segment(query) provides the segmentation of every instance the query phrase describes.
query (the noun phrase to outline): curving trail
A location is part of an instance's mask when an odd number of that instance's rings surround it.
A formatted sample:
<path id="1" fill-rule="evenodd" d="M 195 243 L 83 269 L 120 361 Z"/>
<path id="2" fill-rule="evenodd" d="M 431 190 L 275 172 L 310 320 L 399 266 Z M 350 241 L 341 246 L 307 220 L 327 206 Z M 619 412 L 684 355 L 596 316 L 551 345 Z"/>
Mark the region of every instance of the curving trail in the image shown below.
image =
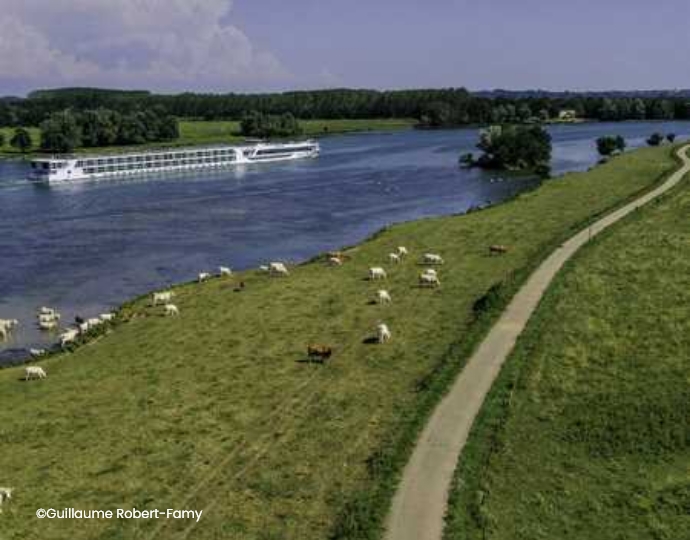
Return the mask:
<path id="1" fill-rule="evenodd" d="M 464 446 L 475 418 L 501 367 L 555 275 L 561 268 L 589 239 L 641 206 L 646 204 L 678 184 L 690 170 L 690 159 L 686 153 L 690 145 L 685 145 L 676 152 L 683 164 L 663 184 L 607 215 L 573 236 L 552 253 L 531 275 L 525 284 L 521 287 L 499 319 L 473 354 L 448 393 L 438 405 L 421 434 L 412 456 L 405 469 L 386 523 L 385 540 L 441 540 L 449 490 L 458 458 Z"/>

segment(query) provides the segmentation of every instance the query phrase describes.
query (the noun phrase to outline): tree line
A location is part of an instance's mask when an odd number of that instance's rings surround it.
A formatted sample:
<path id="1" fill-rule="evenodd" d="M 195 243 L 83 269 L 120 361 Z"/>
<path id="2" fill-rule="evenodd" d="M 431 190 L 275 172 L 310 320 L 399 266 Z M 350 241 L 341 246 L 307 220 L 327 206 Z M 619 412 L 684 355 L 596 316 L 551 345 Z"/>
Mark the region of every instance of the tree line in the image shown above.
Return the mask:
<path id="1" fill-rule="evenodd" d="M 79 112 L 105 108 L 123 115 L 159 108 L 173 116 L 211 120 L 241 120 L 248 111 L 277 116 L 289 113 L 299 119 L 380 118 L 414 118 L 427 127 L 481 124 L 517 123 L 558 117 L 560 110 L 571 110 L 579 118 L 610 121 L 654 119 L 662 120 L 690 119 L 690 99 L 683 96 L 622 96 L 616 93 L 613 97 L 571 94 L 561 96 L 541 95 L 522 97 L 489 96 L 473 94 L 462 88 L 395 90 L 389 91 L 342 89 L 255 94 L 221 94 L 185 93 L 174 95 L 162 95 L 141 91 L 122 91 L 91 89 L 64 89 L 34 92 L 26 98 L 0 98 L 0 126 L 37 126 L 52 114 L 67 109 Z"/>
<path id="2" fill-rule="evenodd" d="M 167 114 L 163 108 L 156 107 L 146 110 L 123 114 L 119 112 L 104 108 L 92 110 L 76 111 L 69 109 L 53 113 L 40 123 L 41 136 L 40 147 L 43 151 L 56 152 L 70 152 L 77 147 L 99 147 L 115 145 L 124 145 L 173 140 L 179 137 L 178 121 L 174 116 Z"/>

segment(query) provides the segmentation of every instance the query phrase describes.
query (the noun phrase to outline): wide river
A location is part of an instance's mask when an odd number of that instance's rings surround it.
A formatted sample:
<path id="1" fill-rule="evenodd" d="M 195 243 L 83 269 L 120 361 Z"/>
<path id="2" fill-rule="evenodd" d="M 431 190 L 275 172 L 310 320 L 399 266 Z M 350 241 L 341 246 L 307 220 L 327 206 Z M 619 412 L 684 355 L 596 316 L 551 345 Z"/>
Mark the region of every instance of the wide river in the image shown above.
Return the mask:
<path id="1" fill-rule="evenodd" d="M 44 305 L 58 308 L 67 324 L 78 314 L 87 318 L 113 308 L 129 298 L 177 282 L 193 279 L 201 271 L 216 271 L 219 264 L 242 270 L 270 260 L 300 261 L 322 251 L 356 243 L 385 225 L 428 216 L 461 213 L 473 206 L 498 202 L 534 186 L 534 179 L 497 180 L 497 174 L 459 169 L 456 161 L 462 152 L 472 151 L 477 138 L 477 129 L 432 131 L 410 131 L 331 136 L 321 140 L 322 154 L 318 159 L 286 163 L 254 165 L 218 173 L 201 173 L 135 180 L 105 180 L 50 187 L 32 185 L 25 180 L 29 165 L 20 161 L 0 161 L 0 318 L 17 318 L 21 322 L 8 341 L 0 344 L 0 362 L 10 360 L 28 346 L 44 346 L 55 341 L 55 334 L 39 332 L 35 324 L 36 308 Z M 631 147 L 640 146 L 652 131 L 673 132 L 682 138 L 690 134 L 690 123 L 657 123 L 638 122 L 619 124 L 588 124 L 552 127 L 554 173 L 586 169 L 597 161 L 593 140 L 605 133 L 623 134 Z"/>

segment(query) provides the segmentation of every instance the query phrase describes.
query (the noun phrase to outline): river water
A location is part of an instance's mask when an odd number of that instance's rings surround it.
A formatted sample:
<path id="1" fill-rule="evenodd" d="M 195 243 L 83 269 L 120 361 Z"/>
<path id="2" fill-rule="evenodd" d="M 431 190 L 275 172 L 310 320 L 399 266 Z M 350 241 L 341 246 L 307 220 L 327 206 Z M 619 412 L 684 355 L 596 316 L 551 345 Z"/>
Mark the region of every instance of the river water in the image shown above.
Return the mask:
<path id="1" fill-rule="evenodd" d="M 17 318 L 21 322 L 8 341 L 0 344 L 0 362 L 16 357 L 27 346 L 44 346 L 55 341 L 55 335 L 35 329 L 35 311 L 41 305 L 57 307 L 68 323 L 78 314 L 87 318 L 108 310 L 133 296 L 177 282 L 193 279 L 199 271 L 215 271 L 220 264 L 240 270 L 272 260 L 300 261 L 322 251 L 356 243 L 387 224 L 424 217 L 464 212 L 474 206 L 499 202 L 535 185 L 533 178 L 498 181 L 496 173 L 460 169 L 456 163 L 460 153 L 472 151 L 477 138 L 477 129 L 375 133 L 331 136 L 321 140 L 322 154 L 318 159 L 285 163 L 255 165 L 213 173 L 192 173 L 143 179 L 104 180 L 57 186 L 36 186 L 25 181 L 29 165 L 20 161 L 0 161 L 0 318 Z M 632 147 L 641 145 L 652 131 L 675 132 L 680 138 L 690 134 L 690 123 L 658 123 L 638 122 L 619 124 L 585 124 L 550 127 L 554 144 L 553 173 L 587 169 L 598 159 L 592 142 L 601 134 L 622 134 Z"/>

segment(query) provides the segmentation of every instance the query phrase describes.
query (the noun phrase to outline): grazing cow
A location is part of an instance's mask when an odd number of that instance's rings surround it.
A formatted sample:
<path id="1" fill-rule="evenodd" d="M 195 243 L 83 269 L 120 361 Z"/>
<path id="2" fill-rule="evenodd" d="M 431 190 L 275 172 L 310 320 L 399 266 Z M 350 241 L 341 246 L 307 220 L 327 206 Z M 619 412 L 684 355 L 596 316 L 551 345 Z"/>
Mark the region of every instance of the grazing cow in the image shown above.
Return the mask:
<path id="1" fill-rule="evenodd" d="M 47 376 L 46 372 L 41 367 L 37 366 L 27 366 L 25 369 L 25 380 L 27 381 L 35 378 L 42 379 L 46 378 Z"/>
<path id="2" fill-rule="evenodd" d="M 102 322 L 112 322 L 114 319 L 114 314 L 112 313 L 103 313 L 105 314 L 101 314 L 99 317 Z"/>
<path id="3" fill-rule="evenodd" d="M 0 339 L 5 340 L 9 337 L 9 333 L 14 327 L 18 325 L 18 321 L 15 319 L 0 319 Z"/>
<path id="4" fill-rule="evenodd" d="M 288 270 L 284 263 L 280 262 L 271 262 L 269 266 L 269 271 L 272 276 L 288 276 L 289 274 Z"/>
<path id="5" fill-rule="evenodd" d="M 445 262 L 444 261 L 440 255 L 432 253 L 426 253 L 423 257 L 423 262 L 429 264 L 442 264 Z"/>
<path id="6" fill-rule="evenodd" d="M 89 318 L 86 323 L 88 327 L 88 329 L 91 329 L 97 327 L 103 323 L 103 321 L 99 318 Z"/>
<path id="7" fill-rule="evenodd" d="M 506 246 L 502 245 L 490 245 L 489 250 L 490 254 L 503 254 L 508 252 L 508 248 Z"/>
<path id="8" fill-rule="evenodd" d="M 337 257 L 329 257 L 328 262 L 329 265 L 334 266 L 341 266 L 343 263 L 342 259 L 341 259 Z"/>
<path id="9" fill-rule="evenodd" d="M 207 272 L 202 272 L 198 274 L 198 279 L 196 280 L 200 283 L 201 283 L 211 278 L 211 274 Z"/>
<path id="10" fill-rule="evenodd" d="M 175 316 L 179 315 L 179 310 L 177 306 L 173 304 L 167 304 L 164 306 L 165 310 L 165 316 Z"/>
<path id="11" fill-rule="evenodd" d="M 60 313 L 56 312 L 52 313 L 54 314 L 39 314 L 38 316 L 39 322 L 52 322 L 57 321 L 61 319 L 61 317 Z"/>
<path id="12" fill-rule="evenodd" d="M 3 504 L 3 502 L 11 499 L 14 488 L 6 487 L 0 487 L 0 508 Z M 1 507 L 0 509 L 0 513 L 2 513 Z"/>
<path id="13" fill-rule="evenodd" d="M 386 279 L 387 275 L 385 271 L 382 267 L 371 267 L 369 270 L 369 279 L 373 281 L 376 280 Z"/>
<path id="14" fill-rule="evenodd" d="M 326 345 L 314 344 L 310 344 L 307 349 L 308 357 L 310 361 L 317 359 L 322 363 L 330 358 L 333 352 L 332 347 Z"/>
<path id="15" fill-rule="evenodd" d="M 399 246 L 397 249 L 397 253 L 401 258 L 407 256 L 409 252 L 405 246 Z"/>
<path id="16" fill-rule="evenodd" d="M 386 290 L 378 290 L 376 296 L 377 302 L 378 304 L 391 303 L 392 299 L 389 292 Z"/>
<path id="17" fill-rule="evenodd" d="M 86 321 L 84 322 L 79 324 L 78 327 L 79 332 L 83 334 L 89 331 L 89 325 L 88 321 Z"/>
<path id="18" fill-rule="evenodd" d="M 423 269 L 425 270 L 421 273 L 428 275 L 437 276 L 437 272 L 435 269 L 431 268 L 426 268 L 428 269 Z"/>
<path id="19" fill-rule="evenodd" d="M 219 268 L 219 275 L 220 277 L 227 276 L 232 276 L 232 271 L 229 267 L 221 266 Z"/>
<path id="20" fill-rule="evenodd" d="M 391 333 L 387 325 L 383 323 L 381 323 L 376 326 L 377 332 L 377 337 L 378 343 L 383 344 L 391 339 Z"/>
<path id="21" fill-rule="evenodd" d="M 441 285 L 440 281 L 437 276 L 438 275 L 433 274 L 423 273 L 419 275 L 419 282 L 420 286 L 424 287 L 428 286 L 433 287 L 437 287 Z"/>
<path id="22" fill-rule="evenodd" d="M 61 347 L 63 347 L 67 344 L 75 341 L 79 334 L 79 330 L 75 329 L 71 329 L 59 335 L 60 343 Z"/>
<path id="23" fill-rule="evenodd" d="M 397 253 L 389 253 L 388 257 L 390 262 L 395 263 L 397 263 L 396 264 L 401 262 L 401 256 Z"/>
<path id="24" fill-rule="evenodd" d="M 33 348 L 29 349 L 29 352 L 32 357 L 38 357 L 43 355 L 46 354 L 46 350 L 44 349 L 38 349 Z"/>
<path id="25" fill-rule="evenodd" d="M 270 270 L 269 266 L 265 265 L 263 265 L 259 266 L 259 272 L 264 272 L 268 273 Z"/>
<path id="26" fill-rule="evenodd" d="M 174 295 L 174 291 L 165 291 L 161 292 L 153 292 L 153 304 L 154 306 L 160 303 L 166 303 L 170 301 Z"/>
<path id="27" fill-rule="evenodd" d="M 39 310 L 39 315 L 53 315 L 57 312 L 52 308 L 51 308 L 43 306 Z"/>

